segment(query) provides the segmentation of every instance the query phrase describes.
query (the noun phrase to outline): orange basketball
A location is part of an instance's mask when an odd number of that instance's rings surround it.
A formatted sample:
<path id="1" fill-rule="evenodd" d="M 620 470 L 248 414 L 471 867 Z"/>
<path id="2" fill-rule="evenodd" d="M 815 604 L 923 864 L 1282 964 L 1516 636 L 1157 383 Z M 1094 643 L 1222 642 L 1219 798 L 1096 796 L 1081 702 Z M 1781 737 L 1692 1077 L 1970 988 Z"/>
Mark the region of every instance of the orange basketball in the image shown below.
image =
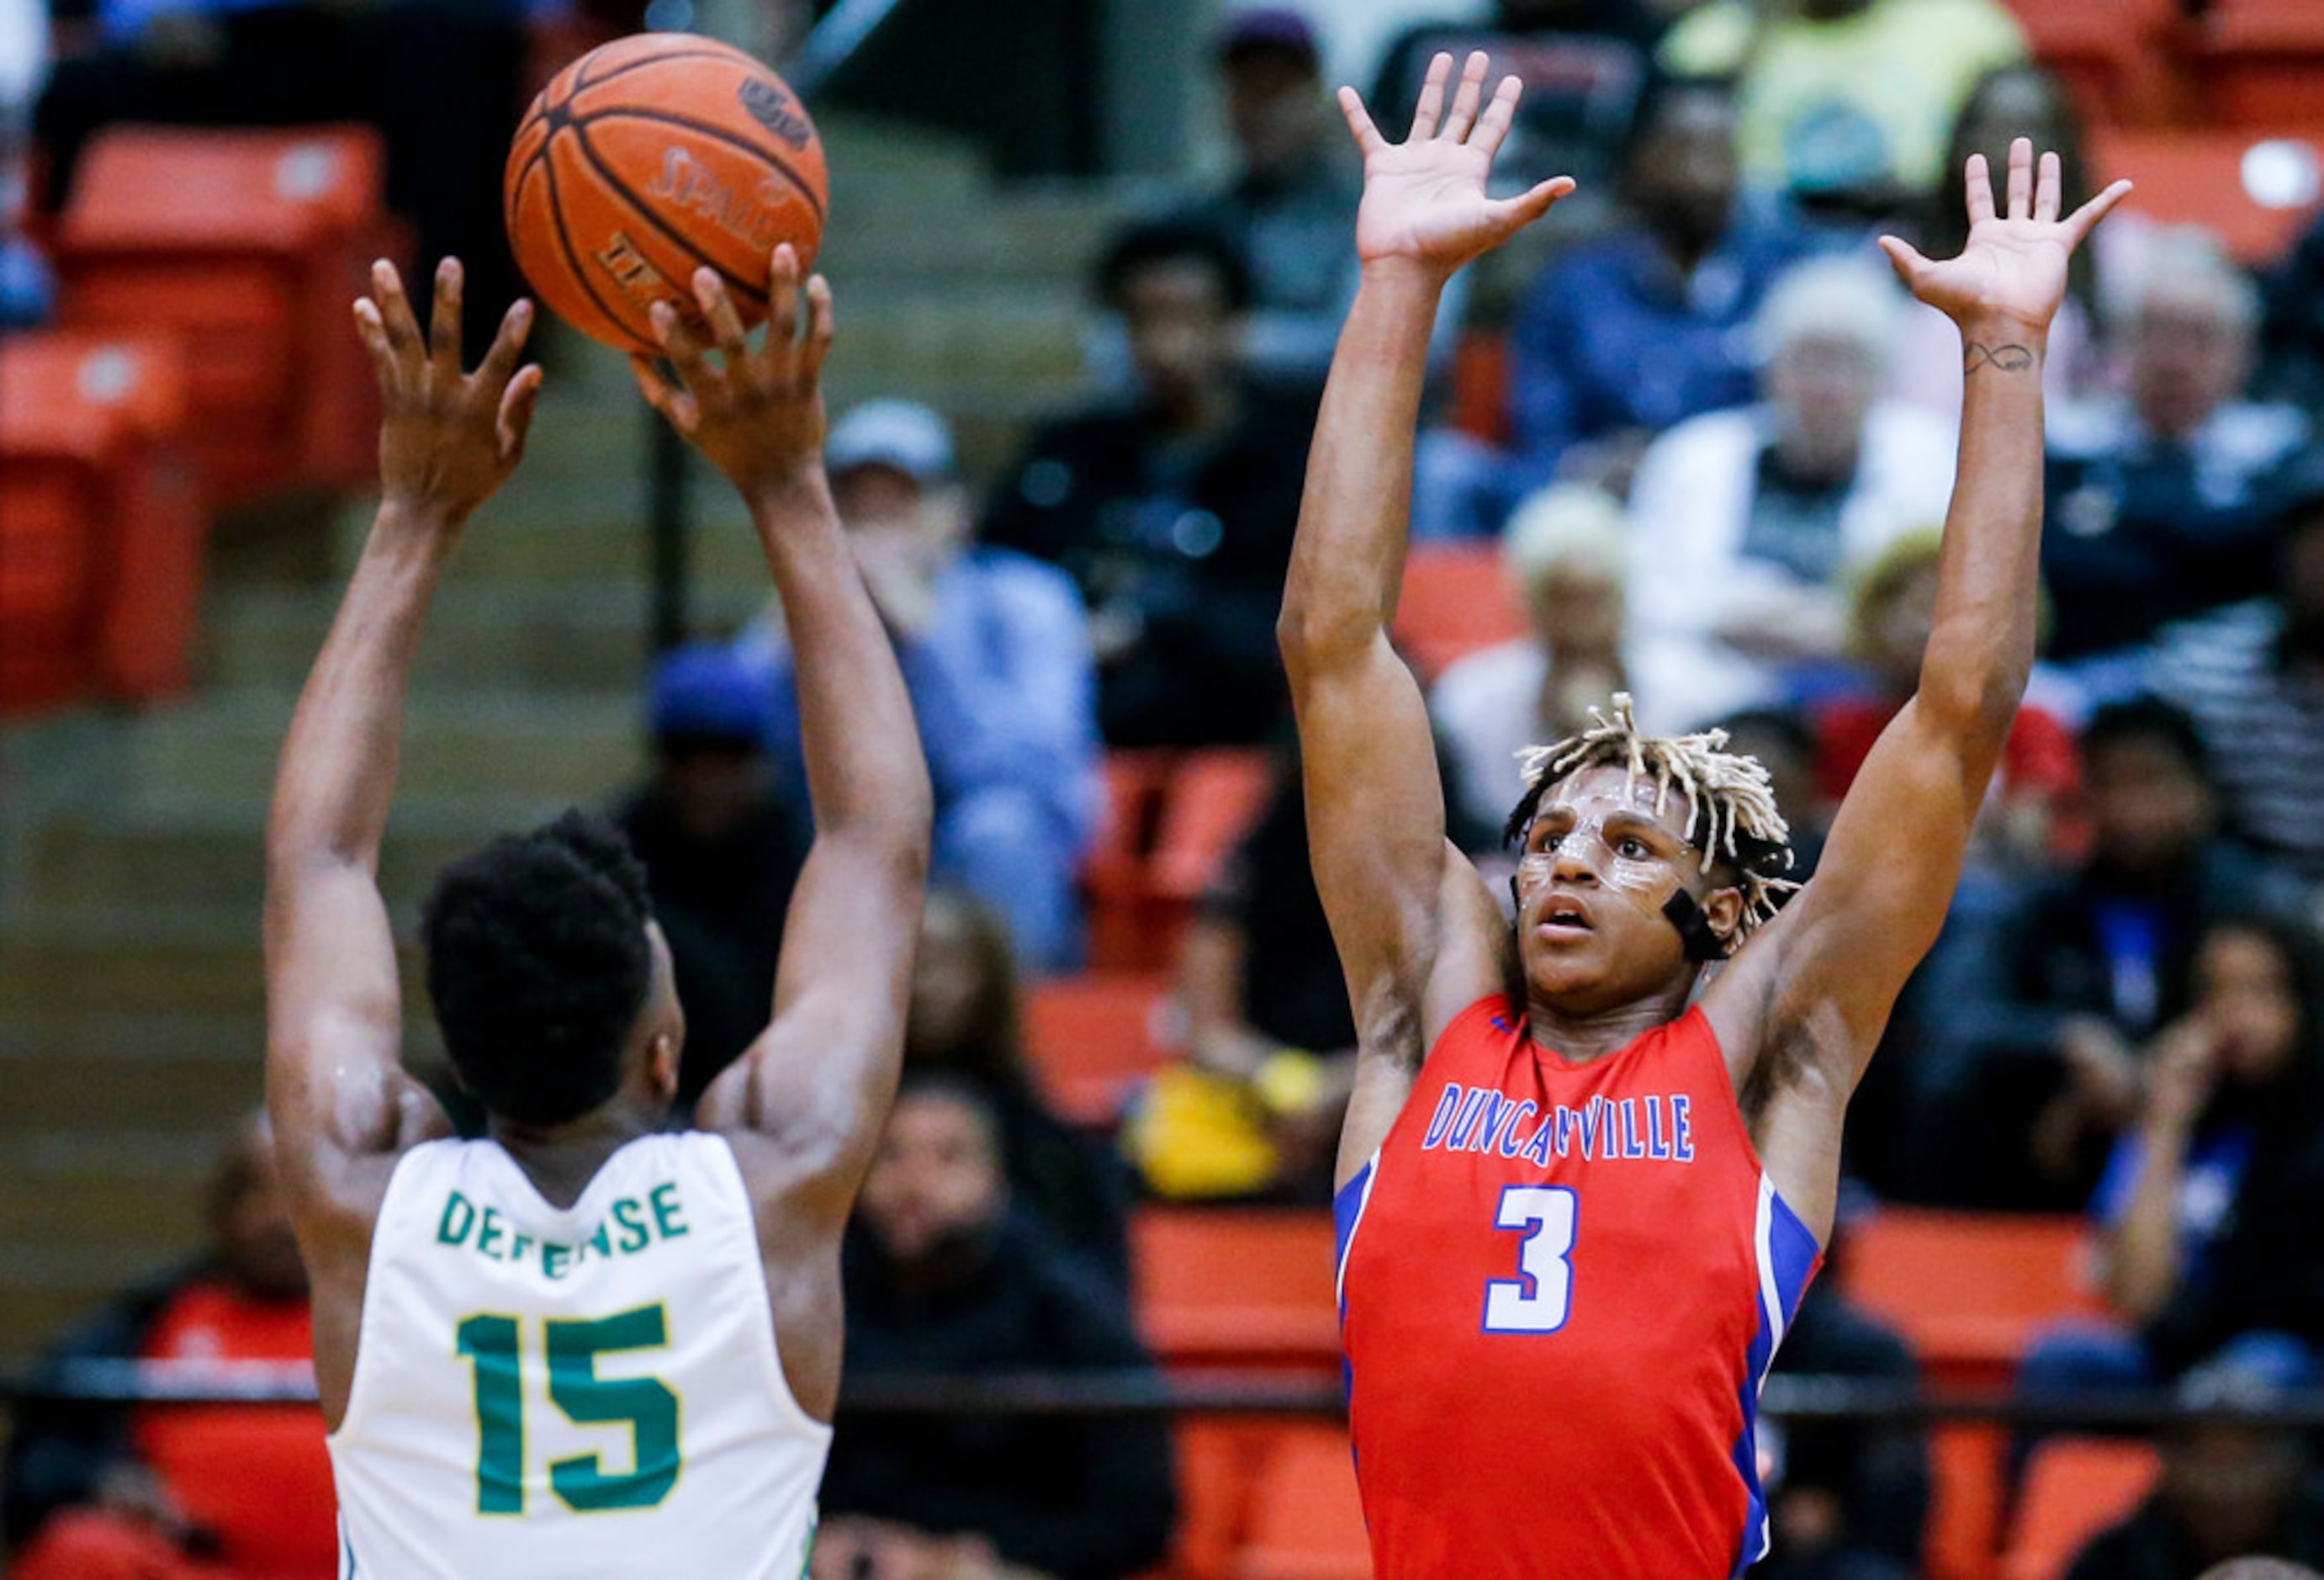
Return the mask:
<path id="1" fill-rule="evenodd" d="M 750 325 L 766 316 L 771 252 L 788 239 L 809 267 L 820 240 L 828 195 L 820 139 L 802 104 L 776 74 L 740 50 L 705 37 L 664 32 L 625 38 L 591 51 L 561 71 L 532 103 L 515 134 L 504 177 L 504 217 L 515 258 L 542 302 L 584 333 L 624 351 L 658 351 L 648 312 L 654 300 L 670 300 L 693 318 L 692 274 L 704 264 L 716 270 Z"/>

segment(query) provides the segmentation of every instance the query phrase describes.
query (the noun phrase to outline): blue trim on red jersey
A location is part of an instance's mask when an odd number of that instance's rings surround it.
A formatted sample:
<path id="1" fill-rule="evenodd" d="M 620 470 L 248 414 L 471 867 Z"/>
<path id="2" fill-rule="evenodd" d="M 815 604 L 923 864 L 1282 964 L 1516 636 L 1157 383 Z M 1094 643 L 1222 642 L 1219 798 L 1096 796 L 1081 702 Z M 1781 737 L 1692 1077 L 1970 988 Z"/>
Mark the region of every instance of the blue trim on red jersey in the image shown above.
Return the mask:
<path id="1" fill-rule="evenodd" d="M 1747 1516 L 1733 1576 L 1737 1580 L 1768 1551 L 1767 1507 L 1757 1468 L 1757 1433 L 1759 1394 L 1777 1347 L 1794 1319 L 1821 1252 L 1813 1234 L 1763 1175 L 1764 1242 L 1755 1247 L 1760 1261 L 1761 1289 L 1757 1326 L 1747 1354 L 1746 1373 L 1738 1393 L 1744 1426 L 1733 1447 L 1733 1461 L 1749 1495 Z M 1769 1295 L 1773 1296 L 1777 1308 L 1769 1310 Z M 1755 1243 L 1762 1239 L 1755 1226 Z"/>

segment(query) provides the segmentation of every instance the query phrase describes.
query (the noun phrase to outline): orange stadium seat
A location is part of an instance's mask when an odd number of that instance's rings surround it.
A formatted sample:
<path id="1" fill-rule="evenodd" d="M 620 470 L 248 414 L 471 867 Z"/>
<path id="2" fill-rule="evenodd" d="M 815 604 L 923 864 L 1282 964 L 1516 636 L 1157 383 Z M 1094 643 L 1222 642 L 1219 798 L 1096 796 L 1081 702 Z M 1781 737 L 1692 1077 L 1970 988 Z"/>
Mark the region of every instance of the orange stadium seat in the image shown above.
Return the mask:
<path id="1" fill-rule="evenodd" d="M 2215 231 L 2236 257 L 2248 265 L 2265 265 L 2283 255 L 2311 212 L 2308 207 L 2272 207 L 2260 201 L 2246 185 L 2246 156 L 2256 143 L 2272 140 L 2255 130 L 2139 130 L 2092 128 L 2089 157 L 2095 182 L 2128 176 L 2137 187 L 2123 204 L 2124 210 L 2165 224 L 2202 226 Z M 2324 157 L 2324 146 L 2318 138 L 2294 136 L 2288 140 L 2306 144 L 2310 157 Z M 2317 114 L 2324 116 L 2324 97 L 2319 97 Z"/>
<path id="2" fill-rule="evenodd" d="M 180 347 L 170 338 L 50 332 L 14 337 L 0 344 L 0 712 L 52 706 L 88 688 L 121 701 L 150 699 L 187 685 L 208 515 L 180 447 L 187 414 L 186 374 Z"/>
<path id="3" fill-rule="evenodd" d="M 1305 1365 L 1336 1373 L 1340 1366 L 1333 1225 L 1327 1209 L 1147 1207 L 1135 1214 L 1130 1230 L 1136 1307 L 1148 1344 L 1167 1363 Z"/>
<path id="4" fill-rule="evenodd" d="M 2034 56 L 2065 82 L 2088 121 L 2095 125 L 2167 125 L 2184 118 L 2190 95 L 2179 48 L 2183 24 L 2173 0 L 2015 0 L 2011 9 L 2026 33 Z"/>
<path id="5" fill-rule="evenodd" d="M 2213 118 L 2241 127 L 2324 125 L 2324 8 L 2311 0 L 2216 0 L 2204 18 L 2195 52 L 2207 106 Z"/>
<path id="6" fill-rule="evenodd" d="M 1426 677 L 1433 677 L 1459 657 L 1525 633 L 1526 620 L 1508 586 L 1496 545 L 1480 544 L 1415 546 L 1407 558 L 1394 629 L 1397 644 Z"/>
<path id="7" fill-rule="evenodd" d="M 1257 1486 L 1268 1448 L 1283 1424 L 1277 1418 L 1261 1415 L 1203 1415 L 1179 1417 L 1173 1428 L 1180 1510 L 1167 1571 L 1172 1580 L 1225 1580 L 1245 1539 Z"/>
<path id="8" fill-rule="evenodd" d="M 384 152 L 377 132 L 355 126 L 226 132 L 124 125 L 100 134 L 85 155 L 60 227 L 58 263 L 66 324 L 103 330 L 147 329 L 178 333 L 187 345 L 197 454 L 214 500 L 235 504 L 287 486 L 355 486 L 369 480 L 375 457 L 375 399 L 365 354 L 353 331 L 347 304 L 367 288 L 370 260 L 392 249 L 395 231 L 383 208 Z"/>
<path id="9" fill-rule="evenodd" d="M 1924 1541 L 1924 1565 L 1931 1580 L 1993 1580 L 2001 1526 L 2007 1434 L 2002 1428 L 1978 1421 L 1949 1421 L 1933 1424 L 1929 1434 L 1932 1499 Z"/>
<path id="10" fill-rule="evenodd" d="M 1286 1425 L 1277 1434 L 1257 1489 L 1249 1537 L 1231 1570 L 1234 1580 L 1370 1580 L 1371 1558 L 1347 1432 L 1338 1426 Z"/>
<path id="11" fill-rule="evenodd" d="M 1146 930 L 1148 860 L 1175 753 L 1159 750 L 1108 751 L 1102 763 L 1106 808 L 1096 843 L 1083 864 L 1083 884 L 1088 901 L 1089 960 L 1098 971 L 1158 969 L 1168 966 L 1167 956 L 1153 947 Z"/>
<path id="12" fill-rule="evenodd" d="M 2024 1486 L 2001 1572 L 2003 1580 L 2060 1580 L 2081 1548 L 2094 1536 L 2127 1517 L 2153 1487 L 2161 1464 L 2156 1450 L 2147 1442 L 2127 1439 L 2066 1437 L 2044 1440 L 2027 1464 Z"/>
<path id="13" fill-rule="evenodd" d="M 1166 899 L 1190 901 L 1199 899 L 1217 881 L 1223 864 L 1259 817 L 1275 785 L 1275 768 L 1271 754 L 1262 748 L 1212 748 L 1188 753 L 1168 782 L 1151 864 L 1150 880 L 1154 892 Z"/>
<path id="14" fill-rule="evenodd" d="M 1960 1386 L 1997 1386 L 2008 1380 L 2034 1329 L 2058 1317 L 2093 1313 L 2098 1308 L 2079 1278 L 2085 1236 L 2083 1219 L 1885 1207 L 1851 1227 L 1840 1270 L 1849 1296 L 1897 1328 L 1916 1351 L 1932 1382 Z"/>
<path id="15" fill-rule="evenodd" d="M 1167 969 L 1175 962 L 1181 938 L 1198 902 L 1263 808 L 1274 781 L 1270 754 L 1259 748 L 1211 748 L 1186 752 L 1143 751 L 1108 753 L 1104 764 L 1108 812 L 1098 845 L 1084 867 L 1090 905 L 1090 956 L 1100 971 Z"/>
<path id="16" fill-rule="evenodd" d="M 1153 1032 L 1153 1021 L 1168 991 L 1166 978 L 1149 973 L 1097 973 L 1042 982 L 1025 999 L 1025 1038 L 1028 1052 L 1043 1089 L 1062 1116 L 1073 1123 L 1095 1127 L 1112 1124 L 1130 1092 L 1165 1059 Z"/>

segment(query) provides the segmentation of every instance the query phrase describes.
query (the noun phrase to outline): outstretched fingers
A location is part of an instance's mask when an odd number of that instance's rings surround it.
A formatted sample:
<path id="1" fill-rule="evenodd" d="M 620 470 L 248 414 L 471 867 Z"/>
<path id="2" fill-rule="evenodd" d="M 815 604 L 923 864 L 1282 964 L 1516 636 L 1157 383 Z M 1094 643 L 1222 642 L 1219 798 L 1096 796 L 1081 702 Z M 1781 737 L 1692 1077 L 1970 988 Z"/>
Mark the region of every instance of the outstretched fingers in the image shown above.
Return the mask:
<path id="1" fill-rule="evenodd" d="M 2061 202 L 2061 168 L 2059 157 L 2054 152 L 2044 152 L 2039 156 L 2033 217 L 2041 222 L 2054 222 L 2058 217 Z"/>
<path id="2" fill-rule="evenodd" d="M 399 363 L 385 328 L 381 309 L 372 298 L 364 297 L 357 300 L 352 306 L 358 335 L 371 357 L 376 380 L 383 398 L 391 393 L 400 383 Z"/>
<path id="3" fill-rule="evenodd" d="M 2028 218 L 2031 214 L 2034 161 L 2030 139 L 2020 137 L 2012 141 L 2008 155 L 2007 190 L 2007 217 L 2013 220 Z"/>
<path id="4" fill-rule="evenodd" d="M 1502 79 L 1469 140 L 1471 144 L 1483 152 L 1489 159 L 1496 155 L 1511 128 L 1521 95 L 1522 85 L 1517 77 L 1510 75 Z"/>
<path id="5" fill-rule="evenodd" d="M 389 346 L 399 362 L 420 349 L 423 344 L 419 327 L 400 274 L 393 264 L 383 258 L 374 263 L 372 276 L 374 300 Z"/>
<path id="6" fill-rule="evenodd" d="M 477 369 L 476 377 L 486 389 L 503 388 L 515 372 L 532 323 L 532 305 L 528 300 L 521 298 L 509 306 L 493 342 Z"/>
<path id="7" fill-rule="evenodd" d="M 2068 245 L 2076 246 L 2133 189 L 2133 183 L 2126 180 L 2118 180 L 2086 201 L 2062 222 Z"/>
<path id="8" fill-rule="evenodd" d="M 706 265 L 696 270 L 692 282 L 697 305 L 714 342 L 727 356 L 730 369 L 747 351 L 747 333 L 739 311 L 719 275 Z"/>
<path id="9" fill-rule="evenodd" d="M 1512 198 L 1496 201 L 1491 206 L 1504 235 L 1511 234 L 1542 217 L 1556 202 L 1577 188 L 1572 178 L 1561 176 L 1540 182 L 1527 191 Z"/>
<path id="10" fill-rule="evenodd" d="M 1969 155 L 1965 169 L 1965 193 L 1969 218 L 1972 227 L 1997 217 L 1988 163 L 1984 154 L 1979 152 Z"/>
<path id="11" fill-rule="evenodd" d="M 1436 135 L 1443 140 L 1456 143 L 1465 141 L 1477 121 L 1482 97 L 1482 85 L 1489 62 L 1484 51 L 1474 51 L 1464 63 L 1451 109 Z"/>
<path id="12" fill-rule="evenodd" d="M 1929 266 L 1929 260 L 1907 243 L 1893 236 L 1882 236 L 1878 244 L 1902 282 L 1910 290 L 1922 272 Z"/>
<path id="13" fill-rule="evenodd" d="M 1435 134 L 1444 102 L 1445 86 L 1452 69 L 1452 58 L 1450 53 L 1440 51 L 1432 58 L 1425 78 L 1406 140 L 1416 143 L 1432 137 Z"/>
<path id="14" fill-rule="evenodd" d="M 502 457 L 505 463 L 513 467 L 522 457 L 542 384 L 542 371 L 536 364 L 523 368 L 511 379 L 502 393 L 497 411 L 496 427 Z"/>
<path id="15" fill-rule="evenodd" d="M 691 434 L 698 420 L 698 409 L 692 396 L 667 377 L 649 356 L 632 354 L 631 365 L 641 393 L 649 404 L 660 412 L 682 432 Z"/>
<path id="16" fill-rule="evenodd" d="M 828 281 L 819 273 L 809 278 L 805 289 L 807 314 L 802 346 L 801 372 L 809 380 L 818 379 L 823 364 L 834 338 L 834 302 Z"/>
<path id="17" fill-rule="evenodd" d="M 1379 130 L 1357 90 L 1351 87 L 1343 86 L 1337 90 L 1337 101 L 1361 155 L 1368 158 L 1378 149 L 1387 146 L 1386 139 Z"/>
<path id="18" fill-rule="evenodd" d="M 787 242 L 778 245 L 770 262 L 769 349 L 790 344 L 797 337 L 800 275 L 798 256 L 792 245 Z"/>
<path id="19" fill-rule="evenodd" d="M 461 375 L 462 308 L 464 291 L 464 273 L 458 259 L 448 256 L 439 261 L 434 276 L 429 346 L 429 359 L 437 376 L 448 381 L 456 381 Z"/>

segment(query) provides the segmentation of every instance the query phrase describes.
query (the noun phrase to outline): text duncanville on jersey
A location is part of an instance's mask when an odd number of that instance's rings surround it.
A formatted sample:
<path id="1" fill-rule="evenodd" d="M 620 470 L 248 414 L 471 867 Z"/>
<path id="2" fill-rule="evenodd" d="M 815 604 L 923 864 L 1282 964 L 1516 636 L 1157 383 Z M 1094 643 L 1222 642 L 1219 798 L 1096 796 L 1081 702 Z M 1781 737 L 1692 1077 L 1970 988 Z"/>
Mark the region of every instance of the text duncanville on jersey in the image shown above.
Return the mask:
<path id="1" fill-rule="evenodd" d="M 1683 1093 L 1609 1099 L 1594 1095 L 1580 1106 L 1554 1104 L 1545 1112 L 1532 1099 L 1514 1099 L 1495 1089 L 1447 1083 L 1432 1116 L 1420 1150 L 1491 1154 L 1547 1167 L 1553 1158 L 1692 1163 L 1694 1156 L 1690 1095 Z"/>

